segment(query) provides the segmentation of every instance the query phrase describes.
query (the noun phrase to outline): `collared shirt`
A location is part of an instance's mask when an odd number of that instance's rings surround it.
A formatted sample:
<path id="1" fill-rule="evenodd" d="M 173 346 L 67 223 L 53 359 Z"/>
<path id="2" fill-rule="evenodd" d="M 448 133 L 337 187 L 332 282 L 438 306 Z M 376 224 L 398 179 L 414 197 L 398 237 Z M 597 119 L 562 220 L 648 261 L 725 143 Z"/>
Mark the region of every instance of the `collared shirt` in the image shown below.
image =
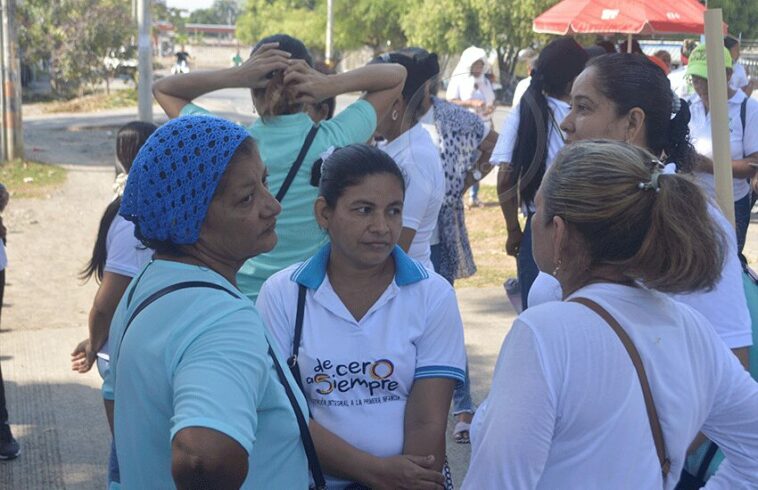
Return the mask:
<path id="1" fill-rule="evenodd" d="M 743 91 L 739 90 L 728 100 L 728 108 L 731 154 L 732 160 L 739 160 L 758 151 L 758 101 L 750 99 L 747 103 L 745 128 L 743 128 L 740 115 L 741 104 L 747 97 Z M 711 129 L 711 112 L 706 113 L 704 105 L 701 99 L 696 95 L 690 99 L 691 120 L 689 125 L 692 143 L 698 153 L 709 158 L 713 157 Z M 698 172 L 696 175 L 700 184 L 709 196 L 715 199 L 715 181 L 712 173 L 704 173 Z M 733 179 L 733 189 L 735 201 L 745 197 L 750 191 L 750 185 L 746 179 Z"/>
<path id="2" fill-rule="evenodd" d="M 433 270 L 430 247 L 433 233 L 445 195 L 445 177 L 439 153 L 427 131 L 418 123 L 404 133 L 380 148 L 394 159 L 405 175 L 406 187 L 403 214 L 403 227 L 415 230 L 416 232 L 408 253 L 413 259 L 417 260 L 429 269 Z"/>
<path id="3" fill-rule="evenodd" d="M 376 128 L 376 114 L 372 104 L 364 100 L 358 100 L 330 120 L 322 121 L 313 142 L 282 203 L 282 211 L 276 221 L 277 244 L 273 250 L 247 261 L 239 271 L 237 281 L 240 290 L 254 301 L 263 282 L 272 274 L 294 263 L 301 262 L 315 253 L 326 242 L 326 236 L 317 224 L 313 212 L 313 205 L 318 195 L 318 189 L 310 185 L 311 168 L 321 153 L 331 146 L 340 147 L 351 144 L 368 142 Z M 259 118 L 247 129 L 255 140 L 261 158 L 267 169 L 269 186 L 274 195 L 278 191 L 302 147 L 308 133 L 314 124 L 306 112 L 268 118 L 265 122 Z M 188 104 L 181 111 L 182 115 L 208 112 L 193 104 Z"/>
<path id="4" fill-rule="evenodd" d="M 729 87 L 736 91 L 741 89 L 747 86 L 750 82 L 747 75 L 746 71 L 743 65 L 739 62 L 735 62 L 732 67 L 733 73 L 730 79 L 729 83 Z"/>
<path id="5" fill-rule="evenodd" d="M 356 320 L 333 289 L 327 271 L 331 248 L 327 244 L 312 259 L 274 274 L 262 287 L 256 306 L 281 352 L 291 354 L 293 341 L 299 284 L 307 288 L 302 335 L 298 356 L 302 384 L 315 420 L 355 447 L 380 457 L 402 454 L 404 439 L 404 415 L 407 401 L 415 380 L 429 378 L 447 378 L 462 381 L 466 362 L 462 326 L 454 290 L 442 277 L 428 270 L 396 246 L 391 257 L 395 264 L 395 278 L 361 320 Z M 345 482 L 329 477 L 329 488 L 340 488 Z"/>

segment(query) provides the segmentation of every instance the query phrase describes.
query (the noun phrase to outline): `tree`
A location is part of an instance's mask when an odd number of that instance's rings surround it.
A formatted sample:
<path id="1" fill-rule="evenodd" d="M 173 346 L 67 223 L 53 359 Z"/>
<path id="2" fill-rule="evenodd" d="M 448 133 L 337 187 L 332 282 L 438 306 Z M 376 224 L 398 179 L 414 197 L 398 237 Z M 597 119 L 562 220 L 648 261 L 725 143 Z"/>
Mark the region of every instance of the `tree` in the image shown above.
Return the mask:
<path id="1" fill-rule="evenodd" d="M 722 8 L 725 22 L 729 25 L 729 31 L 732 35 L 737 36 L 741 34 L 743 38 L 754 39 L 758 36 L 758 0 L 711 0 L 707 3 L 709 8 Z"/>
<path id="2" fill-rule="evenodd" d="M 26 0 L 18 8 L 18 27 L 19 43 L 25 63 L 43 62 L 49 66 L 53 90 L 60 95 L 69 96 L 77 92 L 81 94 L 84 87 L 104 79 L 110 73 L 104 62 L 106 57 L 128 45 L 130 38 L 136 34 L 136 24 L 123 20 L 132 18 L 128 3 L 117 0 L 70 0 L 66 1 Z"/>
<path id="3" fill-rule="evenodd" d="M 190 13 L 188 23 L 213 24 L 221 24 L 234 25 L 239 14 L 239 7 L 236 0 L 215 0 L 212 6 L 206 9 L 198 9 Z"/>
<path id="4" fill-rule="evenodd" d="M 287 33 L 297 37 L 313 51 L 319 53 L 324 53 L 326 22 L 326 0 L 248 0 L 237 22 L 237 38 L 251 45 L 264 36 L 279 33 Z M 334 48 L 339 51 L 369 46 L 377 53 L 392 47 L 403 47 L 407 41 L 399 22 L 405 9 L 403 0 L 355 0 L 351 1 L 337 0 L 334 4 Z"/>

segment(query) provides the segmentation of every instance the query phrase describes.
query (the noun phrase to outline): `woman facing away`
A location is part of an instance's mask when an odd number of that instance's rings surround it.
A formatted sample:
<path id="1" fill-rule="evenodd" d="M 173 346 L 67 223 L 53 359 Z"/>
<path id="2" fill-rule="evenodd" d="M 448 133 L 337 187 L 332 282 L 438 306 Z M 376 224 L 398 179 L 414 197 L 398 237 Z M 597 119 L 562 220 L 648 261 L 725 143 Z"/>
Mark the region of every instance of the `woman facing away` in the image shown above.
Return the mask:
<path id="1" fill-rule="evenodd" d="M 305 451 L 309 431 L 298 429 L 308 418 L 307 404 L 272 346 L 254 304 L 235 287 L 237 270 L 250 258 L 272 249 L 276 243 L 275 220 L 282 208 L 267 189 L 265 170 L 249 132 L 235 123 L 207 115 L 180 117 L 160 127 L 143 146 L 135 161 L 121 202 L 120 215 L 134 224 L 136 237 L 155 252 L 154 258 L 130 284 L 116 310 L 110 329 L 110 363 L 102 389 L 114 421 L 114 432 L 123 488 L 237 489 L 270 488 L 306 489 L 309 485 L 308 466 L 312 456 Z"/>
<path id="2" fill-rule="evenodd" d="M 450 78 L 446 92 L 446 99 L 450 102 L 465 108 L 477 115 L 485 125 L 485 131 L 488 132 L 492 127 L 492 116 L 495 110 L 495 93 L 491 82 L 487 76 L 487 72 L 490 68 L 485 50 L 471 45 L 463 53 Z M 474 182 L 471 188 L 470 205 L 475 206 L 481 206 L 482 204 L 478 197 L 479 182 Z"/>
<path id="3" fill-rule="evenodd" d="M 491 392 L 474 419 L 471 463 L 463 488 L 531 489 L 578 488 L 675 488 L 689 445 L 700 429 L 720 446 L 728 458 L 706 487 L 716 489 L 753 488 L 758 486 L 758 385 L 721 341 L 705 317 L 662 292 L 681 294 L 711 288 L 719 279 L 725 254 L 723 232 L 709 216 L 707 199 L 695 183 L 686 176 L 662 173 L 662 165 L 653 155 L 636 146 L 607 140 L 579 142 L 564 148 L 546 174 L 535 199 L 534 256 L 541 270 L 550 270 L 560 283 L 565 300 L 530 308 L 517 319 L 504 342 L 494 374 Z M 639 352 L 641 370 L 631 358 L 631 351 Z M 626 344 L 617 329 L 630 338 Z"/>
<path id="4" fill-rule="evenodd" d="M 275 249 L 247 262 L 239 271 L 239 288 L 254 301 L 263 282 L 273 273 L 309 257 L 323 245 L 326 237 L 313 218 L 312 209 L 318 191 L 310 184 L 310 169 L 313 162 L 328 148 L 369 141 L 377 125 L 402 89 L 405 76 L 404 68 L 396 65 L 372 65 L 336 75 L 325 75 L 314 69 L 311 55 L 300 40 L 281 34 L 264 38 L 255 45 L 249 59 L 239 67 L 167 77 L 156 82 L 153 88 L 154 95 L 169 117 L 208 112 L 191 102 L 196 98 L 213 91 L 228 88 L 250 88 L 255 110 L 260 117 L 247 129 L 257 142 L 260 154 L 268 170 L 271 189 L 281 202 L 283 209 L 277 224 L 278 243 Z M 322 121 L 316 126 L 306 110 L 312 105 L 338 95 L 352 92 L 365 92 L 364 96 L 332 119 Z M 299 167 L 295 165 L 301 152 Z"/>
<path id="5" fill-rule="evenodd" d="M 554 40 L 545 47 L 537 59 L 530 84 L 519 105 L 513 109 L 504 123 L 490 162 L 498 166 L 498 197 L 507 227 L 506 253 L 517 258 L 517 273 L 521 290 L 522 308 L 526 310 L 529 291 L 538 271 L 531 253 L 531 217 L 534 212 L 533 199 L 542 177 L 565 142 L 559 124 L 570 108 L 568 103 L 573 80 L 582 70 L 588 59 L 587 53 L 574 39 L 566 37 Z M 519 203 L 527 221 L 522 232 L 518 216 Z"/>
<path id="6" fill-rule="evenodd" d="M 447 418 L 454 384 L 463 380 L 465 361 L 462 325 L 453 288 L 444 279 L 408 256 L 398 245 L 402 233 L 405 180 L 401 170 L 386 153 L 366 145 L 353 145 L 334 151 L 313 174 L 319 185 L 319 197 L 314 207 L 316 218 L 331 240 L 311 259 L 275 274 L 263 286 L 257 305 L 280 350 L 294 360 L 295 372 L 312 412 L 311 431 L 331 489 L 387 488 L 442 488 Z"/>

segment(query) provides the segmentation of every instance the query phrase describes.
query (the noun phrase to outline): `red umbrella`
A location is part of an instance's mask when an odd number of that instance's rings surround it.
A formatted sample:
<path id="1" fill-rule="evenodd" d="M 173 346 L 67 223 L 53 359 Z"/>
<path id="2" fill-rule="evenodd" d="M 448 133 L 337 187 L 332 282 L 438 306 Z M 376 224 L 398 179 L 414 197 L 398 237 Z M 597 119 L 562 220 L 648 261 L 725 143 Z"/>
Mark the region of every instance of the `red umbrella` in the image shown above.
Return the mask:
<path id="1" fill-rule="evenodd" d="M 533 21 L 533 31 L 540 33 L 566 35 L 596 33 L 601 34 L 613 33 L 632 34 L 702 34 L 704 30 L 704 16 L 705 7 L 696 0 L 563 0 L 540 15 Z"/>

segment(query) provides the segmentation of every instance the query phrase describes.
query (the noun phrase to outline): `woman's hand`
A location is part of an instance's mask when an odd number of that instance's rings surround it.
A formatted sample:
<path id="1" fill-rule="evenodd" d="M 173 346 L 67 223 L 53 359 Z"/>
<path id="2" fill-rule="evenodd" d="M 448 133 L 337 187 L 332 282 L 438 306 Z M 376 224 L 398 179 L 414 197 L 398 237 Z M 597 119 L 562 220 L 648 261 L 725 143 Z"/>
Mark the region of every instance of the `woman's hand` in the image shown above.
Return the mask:
<path id="1" fill-rule="evenodd" d="M 400 455 L 381 459 L 372 482 L 366 482 L 372 488 L 376 490 L 413 489 L 444 489 L 444 477 L 440 472 L 429 468 L 434 465 L 435 459 L 432 455 L 426 456 Z"/>
<path id="2" fill-rule="evenodd" d="M 285 51 L 277 49 L 279 44 L 277 43 L 268 43 L 261 46 L 250 58 L 237 68 L 241 83 L 240 85 L 254 89 L 265 87 L 269 80 L 272 72 L 286 69 L 290 63 L 291 54 Z"/>
<path id="3" fill-rule="evenodd" d="M 507 254 L 514 257 L 518 256 L 519 251 L 520 247 L 523 237 L 523 233 L 520 228 L 515 228 L 508 231 L 506 240 L 505 249 Z"/>
<path id="4" fill-rule="evenodd" d="M 292 92 L 296 95 L 296 102 L 301 103 L 316 104 L 331 96 L 329 82 L 329 76 L 321 73 L 310 67 L 304 60 L 292 60 L 285 71 L 284 78 L 284 84 L 290 87 Z"/>
<path id="5" fill-rule="evenodd" d="M 89 339 L 85 339 L 79 343 L 71 354 L 72 370 L 81 373 L 85 373 L 89 371 L 96 360 L 97 352 L 93 350 Z"/>

